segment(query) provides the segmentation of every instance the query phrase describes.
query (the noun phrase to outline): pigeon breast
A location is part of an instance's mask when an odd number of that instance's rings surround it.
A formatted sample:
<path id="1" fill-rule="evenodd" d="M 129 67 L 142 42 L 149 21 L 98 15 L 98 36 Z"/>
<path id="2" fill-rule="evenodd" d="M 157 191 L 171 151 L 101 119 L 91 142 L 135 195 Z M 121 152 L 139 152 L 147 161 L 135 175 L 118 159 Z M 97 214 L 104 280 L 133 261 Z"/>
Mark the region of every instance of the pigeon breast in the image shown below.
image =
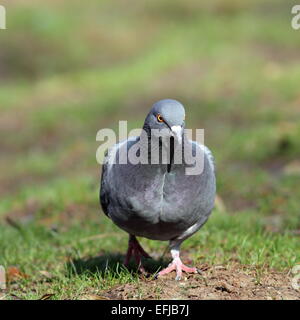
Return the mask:
<path id="1" fill-rule="evenodd" d="M 214 205 L 215 189 L 215 179 L 213 159 L 209 150 L 205 147 L 189 141 L 204 156 L 204 167 L 202 173 L 197 175 L 186 175 L 186 165 L 173 164 L 169 172 L 166 164 L 122 164 L 114 163 L 123 147 L 129 149 L 140 140 L 136 137 L 122 142 L 116 145 L 108 151 L 102 170 L 102 177 L 100 199 L 103 210 L 119 227 L 131 234 L 155 240 L 170 240 L 180 235 L 200 220 L 206 221 Z"/>

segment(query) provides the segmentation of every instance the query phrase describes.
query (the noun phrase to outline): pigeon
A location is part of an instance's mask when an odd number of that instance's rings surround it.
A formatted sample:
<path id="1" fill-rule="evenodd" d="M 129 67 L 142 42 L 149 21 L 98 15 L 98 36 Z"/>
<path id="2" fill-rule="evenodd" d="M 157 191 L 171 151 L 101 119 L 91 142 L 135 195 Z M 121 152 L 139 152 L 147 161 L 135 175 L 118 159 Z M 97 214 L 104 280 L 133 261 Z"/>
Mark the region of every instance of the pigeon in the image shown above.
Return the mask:
<path id="1" fill-rule="evenodd" d="M 177 272 L 175 280 L 181 280 L 182 272 L 193 273 L 198 273 L 199 269 L 187 266 L 180 260 L 180 247 L 183 241 L 190 237 L 200 229 L 208 219 L 214 206 L 216 191 L 216 183 L 214 157 L 209 149 L 201 143 L 190 140 L 187 136 L 185 126 L 185 107 L 179 102 L 172 99 L 165 99 L 154 103 L 145 120 L 141 136 L 131 137 L 114 145 L 106 151 L 102 167 L 100 194 L 100 203 L 105 214 L 120 228 L 129 234 L 128 248 L 124 263 L 126 267 L 133 256 L 141 271 L 145 271 L 142 265 L 142 257 L 150 258 L 149 254 L 143 249 L 136 237 L 142 237 L 154 240 L 169 241 L 169 246 L 172 258 L 172 262 L 164 269 L 157 273 L 155 277 L 160 277 L 173 271 Z M 193 169 L 197 160 L 202 161 L 202 169 L 196 174 L 187 174 L 187 169 Z M 174 161 L 174 154 L 184 155 L 185 151 L 189 151 L 190 156 L 188 160 Z M 139 155 L 142 161 L 130 161 L 130 155 Z M 151 161 L 153 153 L 159 153 L 155 161 Z M 162 150 L 168 150 L 166 158 L 162 156 Z M 127 161 L 121 163 L 120 158 L 125 155 Z M 169 143 L 162 142 L 165 137 L 169 138 Z M 158 135 L 162 131 L 165 135 Z M 147 156 L 141 157 L 142 153 Z"/>

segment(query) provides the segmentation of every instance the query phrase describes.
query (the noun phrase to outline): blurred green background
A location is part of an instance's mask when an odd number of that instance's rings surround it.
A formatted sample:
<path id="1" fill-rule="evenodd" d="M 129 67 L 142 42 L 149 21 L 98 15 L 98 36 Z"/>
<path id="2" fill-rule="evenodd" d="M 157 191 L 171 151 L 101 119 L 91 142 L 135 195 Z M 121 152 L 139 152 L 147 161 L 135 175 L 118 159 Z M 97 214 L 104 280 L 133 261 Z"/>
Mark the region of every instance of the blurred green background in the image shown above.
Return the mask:
<path id="1" fill-rule="evenodd" d="M 193 0 L 114 1 L 34 0 L 0 1 L 7 9 L 7 29 L 0 32 L 0 265 L 17 265 L 33 278 L 37 270 L 50 269 L 62 278 L 65 273 L 65 261 L 71 257 L 80 259 L 97 255 L 99 251 L 122 252 L 126 250 L 126 235 L 113 226 L 99 211 L 98 192 L 101 167 L 96 162 L 95 154 L 99 144 L 95 139 L 97 131 L 102 128 L 118 128 L 118 120 L 128 120 L 131 128 L 141 128 L 146 113 L 155 101 L 165 98 L 177 99 L 185 105 L 187 128 L 205 128 L 205 142 L 215 155 L 217 165 L 218 201 L 215 217 L 192 239 L 188 240 L 186 248 L 196 248 L 192 256 L 196 262 L 200 252 L 208 263 L 229 261 L 235 259 L 242 263 L 282 268 L 290 267 L 299 259 L 300 137 L 300 32 L 291 28 L 291 9 L 294 2 L 283 0 L 216 0 L 204 2 Z M 161 252 L 165 245 L 143 240 L 145 246 Z M 98 241 L 79 241 L 99 233 L 109 235 Z M 128 280 L 116 277 L 107 287 L 113 283 Z M 34 297 L 39 293 L 28 290 L 26 295 Z M 111 232 L 120 236 L 109 236 Z M 69 298 L 73 293 L 65 293 Z"/>

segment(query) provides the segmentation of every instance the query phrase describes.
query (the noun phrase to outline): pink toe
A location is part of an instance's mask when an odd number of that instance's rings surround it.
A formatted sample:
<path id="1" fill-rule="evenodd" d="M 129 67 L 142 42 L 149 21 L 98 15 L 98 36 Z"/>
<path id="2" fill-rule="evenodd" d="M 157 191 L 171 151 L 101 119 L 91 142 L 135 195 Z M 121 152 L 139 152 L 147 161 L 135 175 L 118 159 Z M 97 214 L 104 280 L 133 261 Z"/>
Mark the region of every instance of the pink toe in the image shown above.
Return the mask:
<path id="1" fill-rule="evenodd" d="M 158 276 L 159 274 L 159 276 L 167 274 L 173 271 L 174 269 L 175 271 L 175 264 L 171 263 L 173 264 L 171 264 L 166 268 L 159 272 Z"/>
<path id="2" fill-rule="evenodd" d="M 183 264 L 182 263 L 182 267 L 181 265 L 183 271 L 184 271 L 188 273 L 197 273 L 197 268 L 189 267 Z"/>

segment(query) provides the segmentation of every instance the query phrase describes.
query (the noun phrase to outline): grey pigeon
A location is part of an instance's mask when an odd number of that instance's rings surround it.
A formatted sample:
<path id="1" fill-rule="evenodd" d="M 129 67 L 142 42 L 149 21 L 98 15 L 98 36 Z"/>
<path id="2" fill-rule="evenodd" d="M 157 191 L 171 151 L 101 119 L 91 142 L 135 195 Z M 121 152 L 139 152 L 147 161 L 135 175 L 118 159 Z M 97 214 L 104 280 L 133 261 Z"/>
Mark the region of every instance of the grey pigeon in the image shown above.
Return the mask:
<path id="1" fill-rule="evenodd" d="M 142 136 L 134 137 L 120 142 L 109 149 L 106 153 L 101 176 L 100 202 L 104 212 L 115 224 L 129 234 L 129 242 L 128 249 L 124 264 L 128 264 L 129 260 L 133 255 L 142 271 L 141 256 L 149 257 L 137 240 L 136 236 L 143 237 L 155 240 L 168 241 L 173 260 L 168 266 L 157 274 L 161 276 L 175 270 L 177 280 L 181 279 L 182 271 L 196 273 L 199 269 L 189 267 L 183 264 L 180 258 L 180 246 L 183 241 L 191 236 L 200 229 L 207 220 L 214 206 L 216 187 L 214 164 L 214 159 L 209 149 L 202 144 L 189 140 L 185 132 L 185 110 L 182 104 L 175 100 L 165 99 L 155 103 L 146 117 L 143 128 L 147 138 L 147 156 L 151 161 L 151 154 L 156 151 L 160 152 L 158 163 L 131 163 L 123 164 L 118 161 L 122 152 L 127 150 L 127 158 L 131 148 L 140 145 L 136 154 L 141 155 L 143 146 L 141 144 Z M 174 153 L 179 151 L 183 156 L 185 151 L 189 150 L 193 156 L 203 159 L 203 170 L 198 174 L 187 174 L 186 169 L 195 165 L 184 160 L 180 163 L 174 162 Z M 170 142 L 167 148 L 161 137 L 151 133 L 153 129 L 166 132 Z M 163 147 L 167 150 L 167 161 L 163 161 L 162 152 Z M 155 139 L 159 140 L 158 149 L 150 147 L 156 143 Z"/>

